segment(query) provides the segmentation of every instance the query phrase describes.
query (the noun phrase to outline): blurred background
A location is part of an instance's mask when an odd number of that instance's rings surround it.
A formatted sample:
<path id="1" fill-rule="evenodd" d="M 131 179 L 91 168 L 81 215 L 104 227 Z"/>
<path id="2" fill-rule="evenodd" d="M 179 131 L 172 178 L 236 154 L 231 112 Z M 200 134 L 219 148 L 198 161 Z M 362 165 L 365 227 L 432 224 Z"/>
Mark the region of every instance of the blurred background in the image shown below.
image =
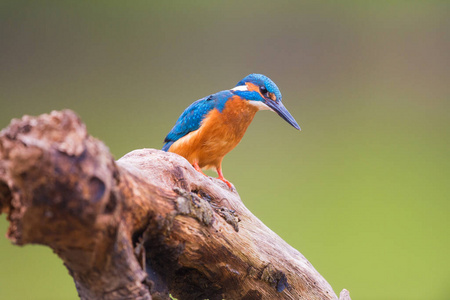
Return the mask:
<path id="1" fill-rule="evenodd" d="M 89 133 L 105 142 L 117 159 L 133 149 L 162 147 L 163 139 L 184 109 L 193 101 L 218 91 L 231 88 L 248 73 L 263 73 L 275 81 L 283 94 L 284 103 L 303 128 L 300 133 L 273 113 L 259 112 L 240 145 L 224 159 L 225 177 L 233 182 L 244 202 L 254 214 L 307 258 L 332 286 L 337 294 L 345 287 L 354 299 L 450 299 L 450 1 L 110 1 L 24 1 L 2 0 L 0 4 L 0 129 L 25 114 L 36 115 L 66 108 L 75 110 L 87 125 Z M 0 299 L 78 299 L 72 279 L 60 260 L 47 248 L 40 246 L 13 247 L 4 235 L 7 229 L 6 215 L 0 217 Z"/>

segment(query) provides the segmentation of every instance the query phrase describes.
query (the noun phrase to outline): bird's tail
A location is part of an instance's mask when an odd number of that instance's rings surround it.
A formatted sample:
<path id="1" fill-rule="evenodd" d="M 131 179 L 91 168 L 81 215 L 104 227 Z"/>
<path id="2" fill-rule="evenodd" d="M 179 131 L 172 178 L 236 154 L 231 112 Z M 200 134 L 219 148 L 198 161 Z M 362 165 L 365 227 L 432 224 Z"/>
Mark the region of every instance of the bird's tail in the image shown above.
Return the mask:
<path id="1" fill-rule="evenodd" d="M 175 141 L 170 141 L 166 143 L 162 148 L 163 151 L 168 151 L 170 147 L 174 142 Z"/>

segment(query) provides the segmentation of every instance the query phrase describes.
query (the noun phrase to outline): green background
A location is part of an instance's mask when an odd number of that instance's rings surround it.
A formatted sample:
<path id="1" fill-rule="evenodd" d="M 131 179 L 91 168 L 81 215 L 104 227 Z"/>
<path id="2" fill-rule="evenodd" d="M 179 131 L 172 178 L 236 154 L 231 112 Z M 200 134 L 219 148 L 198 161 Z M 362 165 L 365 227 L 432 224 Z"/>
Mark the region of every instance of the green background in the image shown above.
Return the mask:
<path id="1" fill-rule="evenodd" d="M 215 92 L 233 87 L 242 77 L 254 72 L 266 74 L 276 82 L 283 94 L 284 103 L 303 129 L 299 133 L 274 113 L 259 112 L 240 145 L 224 159 L 224 174 L 236 187 L 244 202 L 254 214 L 306 257 L 333 287 L 337 294 L 345 287 L 354 299 L 450 299 L 450 13 L 450 1 L 160 1 L 2 1 L 0 6 L 0 128 L 6 127 L 12 119 L 26 114 L 35 115 L 65 108 L 74 109 L 86 124 L 90 133 L 106 143 L 116 159 L 137 148 L 161 148 L 163 139 L 185 107 L 195 100 Z M 77 299 L 75 287 L 61 261 L 47 248 L 40 246 L 13 247 L 4 236 L 8 225 L 3 214 L 0 221 L 0 299 Z"/>

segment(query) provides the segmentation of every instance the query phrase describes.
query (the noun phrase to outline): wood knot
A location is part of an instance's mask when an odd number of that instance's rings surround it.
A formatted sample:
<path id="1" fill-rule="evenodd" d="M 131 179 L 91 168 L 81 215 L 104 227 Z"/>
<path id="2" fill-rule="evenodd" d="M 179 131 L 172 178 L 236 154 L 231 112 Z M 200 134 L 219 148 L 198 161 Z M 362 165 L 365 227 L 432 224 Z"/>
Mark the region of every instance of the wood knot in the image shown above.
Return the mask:
<path id="1" fill-rule="evenodd" d="M 220 207 L 217 211 L 218 214 L 229 224 L 233 227 L 236 232 L 240 231 L 239 230 L 239 226 L 238 223 L 240 222 L 240 218 L 239 217 L 234 210 L 224 207 Z"/>
<path id="2" fill-rule="evenodd" d="M 176 204 L 178 213 L 182 215 L 188 215 L 195 218 L 204 224 L 209 226 L 213 223 L 214 217 L 213 210 L 209 202 L 199 197 L 195 194 L 191 192 L 186 191 L 177 187 L 176 186 L 173 190 L 180 195 L 176 200 Z"/>
<path id="3" fill-rule="evenodd" d="M 285 273 L 279 270 L 275 269 L 271 263 L 269 263 L 263 270 L 261 277 L 261 280 L 268 282 L 272 287 L 276 288 L 277 292 L 281 292 L 286 288 L 291 289 L 291 287 L 287 281 L 287 279 Z"/>
<path id="4" fill-rule="evenodd" d="M 229 224 L 233 227 L 233 228 L 237 233 L 239 231 L 239 227 L 238 223 L 241 221 L 237 213 L 233 210 L 223 206 L 219 206 L 215 203 L 210 195 L 208 195 L 201 191 L 195 191 L 189 192 L 185 190 L 178 187 L 174 187 L 173 190 L 181 196 L 176 199 L 178 212 L 181 214 L 194 216 L 195 217 L 206 225 L 210 225 L 213 220 L 213 213 L 215 212 L 221 217 Z M 211 217 L 208 216 L 211 212 Z M 205 224 L 205 217 L 207 222 Z M 204 212 L 207 212 L 206 216 Z"/>

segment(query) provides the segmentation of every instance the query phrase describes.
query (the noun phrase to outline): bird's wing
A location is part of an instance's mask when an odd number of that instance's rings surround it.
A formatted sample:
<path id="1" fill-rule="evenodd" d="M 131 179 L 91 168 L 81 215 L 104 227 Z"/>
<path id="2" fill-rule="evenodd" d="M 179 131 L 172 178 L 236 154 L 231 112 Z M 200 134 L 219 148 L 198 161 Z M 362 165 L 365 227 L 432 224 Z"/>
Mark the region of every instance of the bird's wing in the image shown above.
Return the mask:
<path id="1" fill-rule="evenodd" d="M 182 137 L 186 135 L 190 132 L 197 130 L 200 126 L 202 121 L 207 114 L 215 107 L 214 94 L 209 96 L 198 100 L 193 103 L 183 112 L 170 132 L 169 132 L 164 141 L 166 143 L 162 149 L 167 151 L 171 144 Z"/>

